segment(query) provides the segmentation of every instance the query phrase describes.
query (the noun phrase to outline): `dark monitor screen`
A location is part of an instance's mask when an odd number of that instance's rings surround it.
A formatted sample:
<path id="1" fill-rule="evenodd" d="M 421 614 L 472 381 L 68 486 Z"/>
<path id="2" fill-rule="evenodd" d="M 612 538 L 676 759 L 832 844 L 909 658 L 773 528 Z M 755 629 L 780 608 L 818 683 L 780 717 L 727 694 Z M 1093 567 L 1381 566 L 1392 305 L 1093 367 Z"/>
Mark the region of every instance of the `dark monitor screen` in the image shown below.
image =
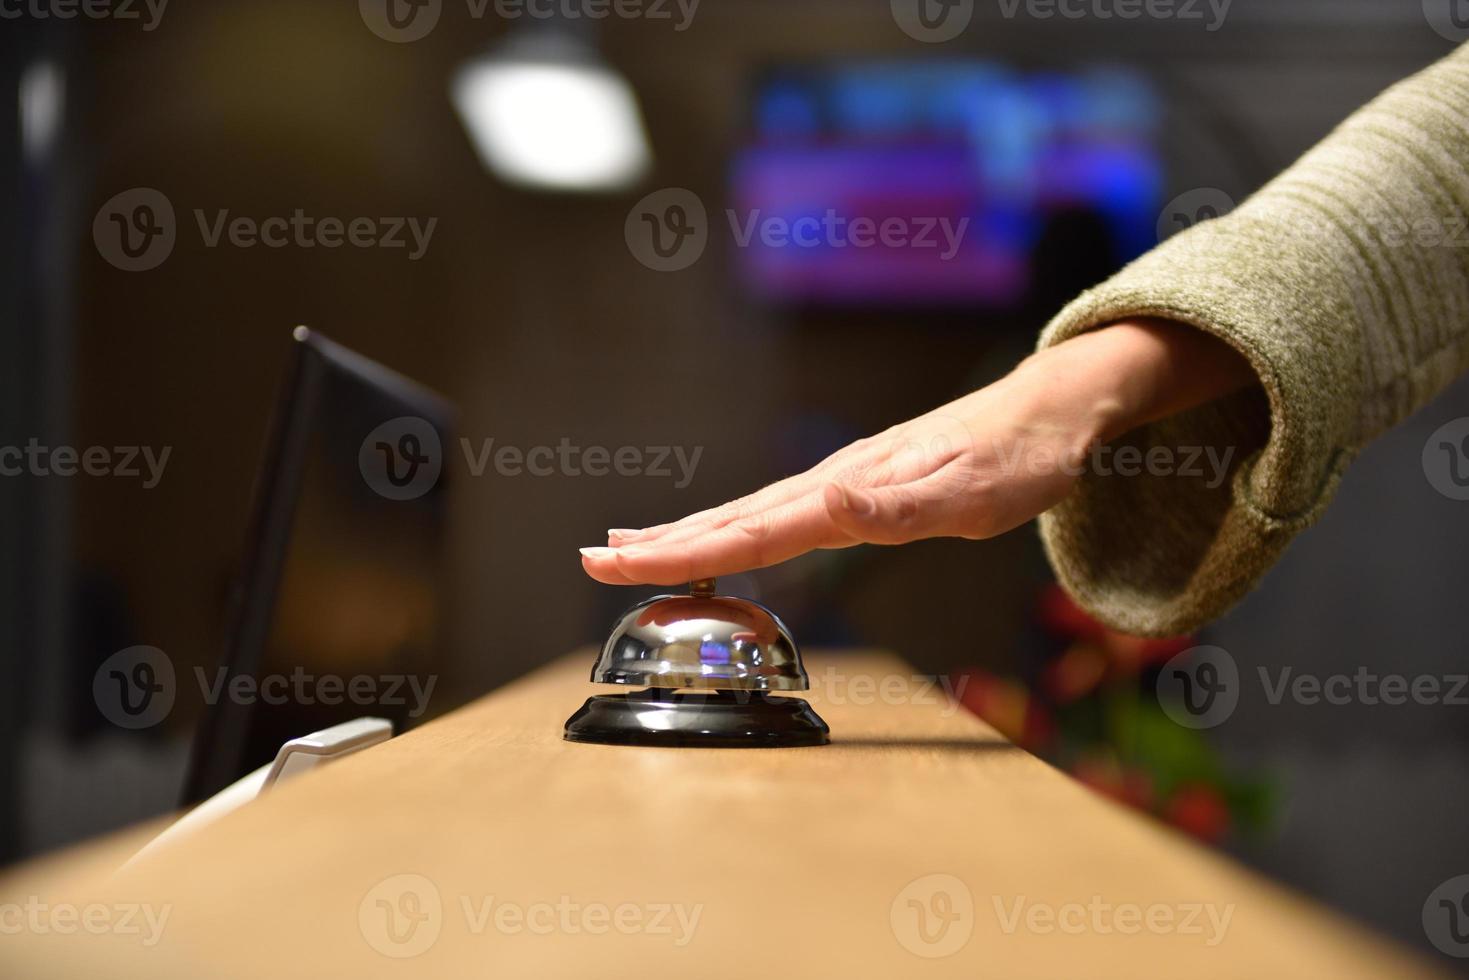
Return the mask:
<path id="1" fill-rule="evenodd" d="M 207 706 L 194 743 L 184 802 L 203 800 L 273 758 L 283 742 L 363 715 L 389 718 L 399 732 L 425 717 L 433 690 L 442 620 L 440 576 L 445 500 L 444 451 L 451 441 L 451 409 L 433 393 L 307 330 L 295 332 L 293 361 L 256 491 L 253 518 L 242 574 L 233 598 L 230 630 L 221 662 L 202 679 Z"/>

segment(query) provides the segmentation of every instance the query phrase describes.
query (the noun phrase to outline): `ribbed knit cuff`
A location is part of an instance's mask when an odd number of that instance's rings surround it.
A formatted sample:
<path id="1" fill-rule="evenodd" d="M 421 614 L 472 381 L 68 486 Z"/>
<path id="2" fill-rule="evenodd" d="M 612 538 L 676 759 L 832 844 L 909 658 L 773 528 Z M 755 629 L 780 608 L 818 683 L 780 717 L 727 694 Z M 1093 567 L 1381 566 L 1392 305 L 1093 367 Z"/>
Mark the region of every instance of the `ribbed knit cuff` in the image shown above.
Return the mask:
<path id="1" fill-rule="evenodd" d="M 1178 235 L 1064 309 L 1044 331 L 1039 346 L 1051 346 L 1098 326 L 1139 317 L 1159 317 L 1205 330 L 1245 355 L 1261 385 L 1127 434 L 1109 446 L 1112 460 L 1123 446 L 1134 446 L 1146 462 L 1139 473 L 1118 467 L 1088 467 L 1074 493 L 1040 519 L 1041 536 L 1058 578 L 1077 601 L 1104 622 L 1130 633 L 1156 636 L 1181 635 L 1220 615 L 1247 593 L 1295 535 L 1315 521 L 1331 498 L 1352 453 L 1355 410 L 1360 388 L 1357 316 L 1339 266 L 1307 237 L 1289 241 L 1275 220 L 1246 208 Z"/>

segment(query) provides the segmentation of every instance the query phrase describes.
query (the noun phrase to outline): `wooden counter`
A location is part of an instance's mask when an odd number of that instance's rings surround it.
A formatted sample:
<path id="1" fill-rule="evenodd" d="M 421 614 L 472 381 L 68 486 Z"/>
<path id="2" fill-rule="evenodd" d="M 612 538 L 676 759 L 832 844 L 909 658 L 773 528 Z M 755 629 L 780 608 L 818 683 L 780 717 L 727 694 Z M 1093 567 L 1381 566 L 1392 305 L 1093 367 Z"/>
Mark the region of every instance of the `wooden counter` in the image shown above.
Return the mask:
<path id="1" fill-rule="evenodd" d="M 1013 746 L 886 654 L 811 654 L 812 700 L 832 727 L 833 745 L 790 750 L 678 750 L 571 744 L 560 739 L 562 721 L 596 688 L 585 682 L 592 655 L 578 652 L 434 723 L 287 785 L 145 864 L 106 876 L 137 842 L 93 845 L 13 873 L 0 883 L 0 903 L 48 902 L 41 923 L 0 934 L 0 976 L 35 978 L 348 978 L 373 977 L 524 978 L 976 977 L 1365 978 L 1430 975 L 1428 964 L 1146 819 L 1109 803 Z M 89 905 L 100 934 L 54 932 L 56 902 Z M 21 920 L 0 906 L 0 929 Z M 120 928 L 130 906 L 136 933 Z"/>

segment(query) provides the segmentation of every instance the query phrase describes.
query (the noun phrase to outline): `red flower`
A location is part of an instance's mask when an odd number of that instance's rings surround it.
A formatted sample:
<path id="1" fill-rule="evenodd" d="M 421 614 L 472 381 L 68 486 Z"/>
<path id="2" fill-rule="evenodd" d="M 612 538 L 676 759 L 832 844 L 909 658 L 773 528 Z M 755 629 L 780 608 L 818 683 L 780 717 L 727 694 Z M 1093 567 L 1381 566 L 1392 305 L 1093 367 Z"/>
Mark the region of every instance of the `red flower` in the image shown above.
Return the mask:
<path id="1" fill-rule="evenodd" d="M 1078 640 L 1094 645 L 1105 653 L 1114 673 L 1126 676 L 1136 674 L 1149 665 L 1164 662 L 1195 644 L 1192 637 L 1155 639 L 1131 635 L 1114 630 L 1097 620 L 1073 601 L 1059 585 L 1051 584 L 1043 590 L 1038 602 L 1037 615 L 1042 626 L 1054 634 L 1064 638 Z"/>
<path id="2" fill-rule="evenodd" d="M 1152 779 L 1149 773 L 1141 769 L 1125 767 L 1109 754 L 1097 754 L 1078 760 L 1071 770 L 1073 776 L 1084 785 L 1105 796 L 1123 804 L 1146 812 L 1152 809 L 1154 798 Z"/>
<path id="3" fill-rule="evenodd" d="M 1169 800 L 1162 815 L 1169 822 L 1199 839 L 1209 843 L 1218 842 L 1230 828 L 1230 816 L 1226 802 L 1216 788 L 1207 784 L 1195 783 L 1180 786 Z"/>
<path id="4" fill-rule="evenodd" d="M 1042 625 L 1053 633 L 1062 637 L 1096 641 L 1102 638 L 1107 628 L 1075 603 L 1059 585 L 1052 583 L 1044 588 L 1038 600 L 1037 615 Z"/>
<path id="5" fill-rule="evenodd" d="M 969 670 L 953 676 L 953 689 L 962 705 L 991 725 L 1007 738 L 1029 751 L 1038 752 L 1050 744 L 1055 734 L 1055 726 L 1044 706 L 1018 681 L 1000 678 L 981 670 Z"/>
<path id="6" fill-rule="evenodd" d="M 1043 690 L 1053 703 L 1064 706 L 1080 700 L 1094 691 L 1102 681 L 1108 669 L 1108 656 L 1098 645 L 1082 641 L 1073 644 L 1061 656 L 1047 664 L 1042 672 L 1041 685 Z"/>

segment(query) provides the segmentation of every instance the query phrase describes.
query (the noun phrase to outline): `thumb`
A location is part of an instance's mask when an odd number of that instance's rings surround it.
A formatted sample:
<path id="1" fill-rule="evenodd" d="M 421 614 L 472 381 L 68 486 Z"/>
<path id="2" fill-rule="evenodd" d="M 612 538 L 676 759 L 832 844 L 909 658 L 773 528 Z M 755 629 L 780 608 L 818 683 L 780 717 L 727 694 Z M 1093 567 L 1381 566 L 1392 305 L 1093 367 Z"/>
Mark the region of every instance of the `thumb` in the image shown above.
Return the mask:
<path id="1" fill-rule="evenodd" d="M 937 473 L 918 481 L 898 485 L 864 489 L 833 483 L 824 488 L 823 496 L 830 518 L 842 531 L 863 542 L 877 544 L 898 544 L 939 536 L 965 536 L 966 499 L 964 494 L 955 494 L 951 484 L 937 478 Z"/>

